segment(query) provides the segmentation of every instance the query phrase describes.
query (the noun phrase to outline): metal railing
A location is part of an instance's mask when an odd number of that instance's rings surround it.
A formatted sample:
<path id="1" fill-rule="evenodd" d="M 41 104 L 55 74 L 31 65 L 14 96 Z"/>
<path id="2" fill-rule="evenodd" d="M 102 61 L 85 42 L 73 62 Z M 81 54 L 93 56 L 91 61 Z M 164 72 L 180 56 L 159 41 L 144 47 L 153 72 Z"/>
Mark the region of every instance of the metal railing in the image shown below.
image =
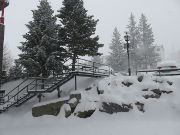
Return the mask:
<path id="1" fill-rule="evenodd" d="M 89 75 L 90 77 L 95 76 L 109 76 L 112 72 L 108 65 L 103 64 L 80 58 L 77 58 L 77 60 L 75 64 L 75 69 L 73 72 L 72 68 L 72 64 L 68 65 L 64 68 L 58 69 L 64 71 L 66 71 L 56 75 L 50 78 L 34 77 L 29 77 L 24 80 L 17 86 L 6 94 L 4 96 L 5 101 L 4 101 L 3 105 L 7 105 L 6 109 L 14 105 L 15 104 L 19 104 L 19 102 L 23 101 L 27 99 L 28 101 L 28 95 L 29 97 L 31 93 L 35 94 L 32 96 L 34 96 L 40 92 L 48 92 L 49 88 L 50 89 L 54 90 L 56 87 L 57 86 L 65 83 L 74 76 L 75 76 L 80 73 L 82 73 L 80 75 L 88 76 Z"/>
<path id="2" fill-rule="evenodd" d="M 155 74 L 153 75 L 158 76 L 171 76 L 180 75 L 180 70 L 180 68 L 175 68 L 169 69 L 170 68 L 166 69 L 152 69 L 142 70 L 138 70 L 136 71 L 136 75 L 139 73 L 146 73 L 146 74 L 150 72 L 154 72 Z M 173 72 L 175 71 L 179 71 L 179 72 Z"/>
<path id="3" fill-rule="evenodd" d="M 109 66 L 104 64 L 95 62 L 90 60 L 88 60 L 81 58 L 77 58 L 77 61 L 75 65 L 75 71 L 87 72 L 95 74 L 105 74 L 110 75 L 112 72 Z"/>

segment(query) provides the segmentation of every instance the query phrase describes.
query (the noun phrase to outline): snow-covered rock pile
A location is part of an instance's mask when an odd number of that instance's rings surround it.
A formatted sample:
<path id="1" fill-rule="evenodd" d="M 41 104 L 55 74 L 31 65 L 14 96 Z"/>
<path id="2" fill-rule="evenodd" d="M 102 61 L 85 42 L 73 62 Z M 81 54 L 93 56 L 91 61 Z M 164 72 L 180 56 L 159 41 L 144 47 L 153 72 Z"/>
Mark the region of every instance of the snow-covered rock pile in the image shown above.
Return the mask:
<path id="1" fill-rule="evenodd" d="M 99 112 L 111 114 L 121 112 L 125 112 L 136 111 L 144 113 L 151 108 L 148 106 L 151 106 L 159 104 L 160 109 L 162 104 L 166 104 L 169 107 L 176 110 L 176 111 L 180 112 L 180 93 L 179 86 L 180 78 L 176 77 L 170 77 L 172 78 L 164 77 L 160 77 L 150 76 L 146 75 L 137 77 L 138 76 L 132 76 L 130 77 L 126 76 L 119 75 L 115 76 L 111 76 L 103 79 L 92 84 L 85 89 L 77 91 L 72 92 L 69 98 L 62 102 L 66 105 L 61 104 L 60 107 L 57 107 L 53 110 L 57 110 L 55 114 L 57 115 L 58 110 L 60 110 L 60 115 L 64 114 L 67 117 L 71 115 L 73 116 L 77 116 L 81 118 L 85 118 L 90 117 L 93 113 L 97 111 Z M 56 104 L 54 103 L 39 103 L 32 109 L 34 114 L 34 109 L 42 108 L 42 106 L 46 106 L 48 108 L 50 104 Z M 59 98 L 57 102 L 63 101 Z M 51 110 L 54 107 L 50 106 Z M 43 114 L 49 114 L 48 112 Z"/>

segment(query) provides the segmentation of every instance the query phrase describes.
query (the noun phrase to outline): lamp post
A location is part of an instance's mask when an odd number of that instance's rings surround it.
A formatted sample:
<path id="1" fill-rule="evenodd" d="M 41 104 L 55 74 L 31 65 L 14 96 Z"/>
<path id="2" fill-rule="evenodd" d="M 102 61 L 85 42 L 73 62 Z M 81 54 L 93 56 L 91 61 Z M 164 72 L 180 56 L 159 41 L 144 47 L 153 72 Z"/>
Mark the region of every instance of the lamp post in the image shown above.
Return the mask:
<path id="1" fill-rule="evenodd" d="M 128 72 L 130 77 L 131 75 L 130 63 L 129 50 L 129 45 L 130 37 L 126 31 L 125 35 L 126 34 L 124 37 L 124 38 L 126 42 L 127 47 L 126 45 L 127 50 L 128 60 Z"/>
<path id="2" fill-rule="evenodd" d="M 4 37 L 5 26 L 4 25 L 4 10 L 9 4 L 10 3 L 6 0 L 0 0 L 0 9 L 1 13 L 0 22 L 0 88 L 1 86 L 2 74 L 3 72 L 2 71 L 3 57 L 3 51 Z"/>

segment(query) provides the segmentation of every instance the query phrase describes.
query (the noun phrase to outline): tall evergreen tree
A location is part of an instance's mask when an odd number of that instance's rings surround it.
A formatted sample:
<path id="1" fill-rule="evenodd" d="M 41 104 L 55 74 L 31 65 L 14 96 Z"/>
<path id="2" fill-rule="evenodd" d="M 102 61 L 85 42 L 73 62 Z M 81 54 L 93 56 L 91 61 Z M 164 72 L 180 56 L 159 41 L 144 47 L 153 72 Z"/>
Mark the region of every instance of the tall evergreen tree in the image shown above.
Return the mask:
<path id="1" fill-rule="evenodd" d="M 131 68 L 133 70 L 137 70 L 139 63 L 138 51 L 138 47 L 140 42 L 140 36 L 137 24 L 135 20 L 135 16 L 131 13 L 129 20 L 129 24 L 127 26 L 128 32 L 130 36 L 130 52 Z"/>
<path id="2" fill-rule="evenodd" d="M 142 60 L 142 68 L 148 69 L 146 68 L 154 67 L 157 63 L 159 59 L 158 55 L 155 51 L 155 46 L 153 45 L 154 41 L 154 36 L 152 30 L 150 23 L 149 25 L 146 17 L 144 14 L 142 14 L 139 22 L 139 26 L 140 36 L 141 44 L 140 44 Z"/>
<path id="3" fill-rule="evenodd" d="M 96 27 L 98 20 L 93 20 L 93 16 L 87 15 L 87 11 L 84 7 L 84 4 L 82 0 L 64 0 L 63 3 L 63 7 L 58 11 L 59 13 L 57 16 L 60 20 L 62 27 L 59 31 L 59 39 L 63 45 L 67 46 L 70 56 L 72 59 L 72 67 L 74 71 L 75 67 L 75 63 L 78 56 L 86 56 L 84 55 L 92 56 L 99 55 L 101 54 L 97 52 L 99 47 L 103 47 L 103 44 L 99 44 L 98 42 L 99 38 L 98 36 L 95 36 Z"/>
<path id="4" fill-rule="evenodd" d="M 117 28 L 114 29 L 114 30 L 112 39 L 110 47 L 111 51 L 110 55 L 107 59 L 107 61 L 108 65 L 109 65 L 116 71 L 123 71 L 127 69 L 127 60 L 126 53 L 124 49 L 123 43 L 122 43 L 120 34 Z"/>
<path id="5" fill-rule="evenodd" d="M 13 59 L 10 52 L 7 47 L 6 44 L 3 49 L 3 63 L 2 67 L 3 71 L 8 71 L 12 65 L 13 61 Z"/>
<path id="6" fill-rule="evenodd" d="M 57 39 L 58 25 L 56 25 L 56 17 L 53 15 L 54 11 L 52 10 L 50 5 L 47 0 L 41 0 L 37 10 L 32 10 L 33 16 L 33 20 L 31 21 L 26 25 L 29 31 L 24 35 L 22 36 L 25 40 L 19 48 L 22 52 L 19 56 L 20 63 L 24 66 L 28 73 L 29 73 L 36 76 L 43 75 L 41 76 L 46 77 L 49 75 L 49 71 L 54 67 L 57 65 L 52 65 L 52 63 L 54 64 L 57 62 L 51 62 L 56 60 L 56 56 L 62 58 L 57 60 L 62 61 L 66 55 L 66 50 L 62 47 Z"/>
<path id="7" fill-rule="evenodd" d="M 11 79 L 21 78 L 23 73 L 23 70 L 21 65 L 18 60 L 15 60 L 14 64 L 15 65 L 11 67 L 9 71 L 9 75 Z"/>

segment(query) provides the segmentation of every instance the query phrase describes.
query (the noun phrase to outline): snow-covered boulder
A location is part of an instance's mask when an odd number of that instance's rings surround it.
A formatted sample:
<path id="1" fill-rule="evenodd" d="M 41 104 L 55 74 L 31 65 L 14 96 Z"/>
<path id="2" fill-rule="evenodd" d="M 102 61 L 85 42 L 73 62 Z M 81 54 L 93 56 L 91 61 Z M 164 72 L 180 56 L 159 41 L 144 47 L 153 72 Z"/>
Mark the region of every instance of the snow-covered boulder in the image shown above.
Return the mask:
<path id="1" fill-rule="evenodd" d="M 132 82 L 124 81 L 122 83 L 123 85 L 128 87 L 132 85 L 133 83 Z"/>
<path id="2" fill-rule="evenodd" d="M 143 75 L 139 75 L 137 79 L 139 82 L 142 82 L 143 78 L 144 78 Z"/>
<path id="3" fill-rule="evenodd" d="M 71 109 L 72 113 L 73 113 L 75 109 L 79 102 L 78 101 L 76 98 L 73 98 L 69 100 L 68 103 Z"/>
<path id="4" fill-rule="evenodd" d="M 65 104 L 61 107 L 60 116 L 68 118 L 72 113 L 71 112 L 71 106 L 70 108 L 69 104 Z"/>
<path id="5" fill-rule="evenodd" d="M 144 112 L 145 112 L 144 107 L 144 103 L 138 102 L 135 103 L 135 104 L 137 107 L 139 111 Z"/>
<path id="6" fill-rule="evenodd" d="M 56 99 L 58 100 L 53 100 L 49 102 L 43 102 L 36 105 L 32 108 L 32 115 L 33 117 L 37 117 L 45 115 L 53 115 L 55 116 L 59 114 L 61 108 L 64 104 L 68 102 L 69 98 L 70 97 L 65 97 L 67 98 Z"/>
<path id="7" fill-rule="evenodd" d="M 98 95 L 103 94 L 104 94 L 104 90 L 100 89 L 97 87 L 97 91 Z"/>
<path id="8" fill-rule="evenodd" d="M 70 99 L 76 98 L 78 102 L 81 100 L 81 93 L 78 91 L 74 91 L 76 92 L 72 92 L 70 95 Z"/>
<path id="9" fill-rule="evenodd" d="M 101 104 L 99 108 L 100 113 L 101 112 L 105 112 L 111 114 L 119 112 L 129 112 L 131 108 L 132 110 L 133 108 L 132 106 L 131 103 L 128 102 L 126 103 L 122 101 L 123 100 L 117 98 L 116 96 L 112 96 L 108 95 L 104 94 L 106 95 L 102 95 L 101 98 Z"/>
<path id="10" fill-rule="evenodd" d="M 74 115 L 79 117 L 80 118 L 87 118 L 91 116 L 95 111 L 96 110 L 96 106 L 95 102 L 91 102 L 85 101 L 83 102 L 78 104 L 75 110 Z"/>
<path id="11" fill-rule="evenodd" d="M 72 93 L 71 92 L 70 97 L 62 98 L 50 101 L 51 102 L 43 102 L 36 105 L 32 108 L 32 114 L 34 117 L 38 117 L 44 115 L 54 115 L 54 116 L 58 115 L 61 109 L 61 108 L 64 104 L 68 104 L 69 108 L 70 106 L 70 112 L 69 111 L 69 109 L 67 112 L 65 109 L 65 116 L 69 116 L 69 114 L 74 112 L 75 109 L 81 98 L 81 93 L 76 91 Z"/>
<path id="12" fill-rule="evenodd" d="M 129 112 L 131 108 L 132 110 L 133 108 L 131 104 L 119 104 L 111 102 L 110 103 L 106 102 L 102 102 L 102 106 L 99 110 L 99 111 L 104 112 L 111 114 L 119 112 Z"/>
<path id="13" fill-rule="evenodd" d="M 151 93 L 149 92 L 149 93 L 144 95 L 143 97 L 146 99 L 151 98 L 158 98 L 156 99 L 160 98 L 162 94 L 169 94 L 173 92 L 174 91 L 167 90 L 153 89 L 151 91 L 150 89 Z M 147 90 L 148 92 L 148 89 Z"/>

